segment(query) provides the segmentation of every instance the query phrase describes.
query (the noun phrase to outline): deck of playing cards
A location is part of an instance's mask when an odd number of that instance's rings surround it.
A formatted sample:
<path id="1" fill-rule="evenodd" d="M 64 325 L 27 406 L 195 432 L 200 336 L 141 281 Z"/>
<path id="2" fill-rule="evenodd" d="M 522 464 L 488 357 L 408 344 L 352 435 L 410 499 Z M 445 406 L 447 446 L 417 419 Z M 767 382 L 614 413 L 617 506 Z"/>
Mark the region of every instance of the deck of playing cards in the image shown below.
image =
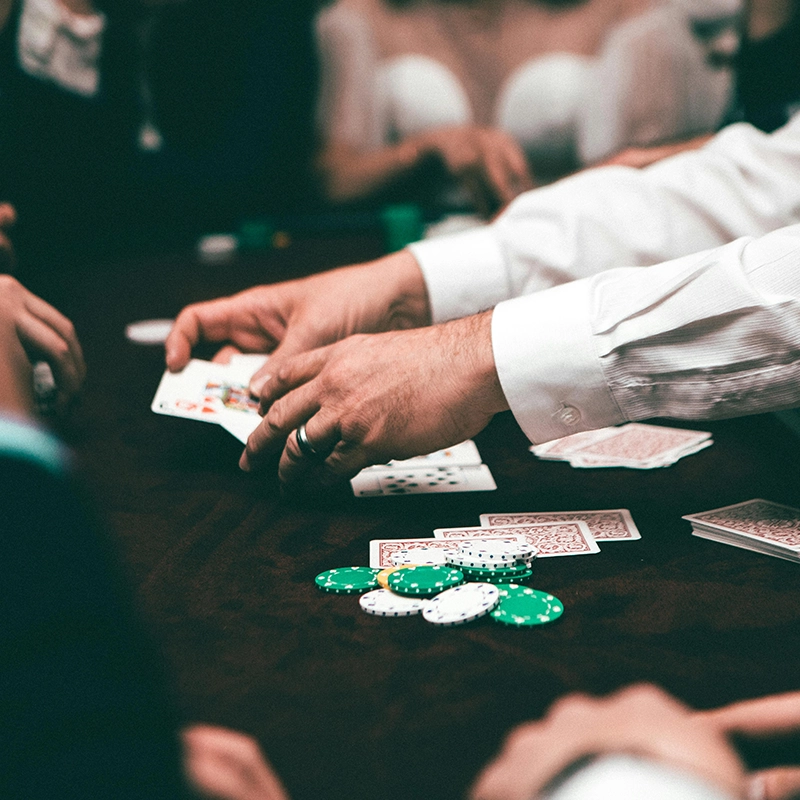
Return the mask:
<path id="1" fill-rule="evenodd" d="M 682 517 L 692 523 L 693 535 L 714 541 L 800 563 L 800 510 L 761 499 L 754 499 L 745 502 Z"/>
<path id="2" fill-rule="evenodd" d="M 622 467 L 636 469 L 649 469 L 670 466 L 682 458 L 709 447 L 713 443 L 710 432 L 697 431 L 638 423 L 629 423 L 624 425 L 579 433 L 539 445 L 531 445 L 530 449 L 539 459 L 566 461 L 576 468 Z"/>

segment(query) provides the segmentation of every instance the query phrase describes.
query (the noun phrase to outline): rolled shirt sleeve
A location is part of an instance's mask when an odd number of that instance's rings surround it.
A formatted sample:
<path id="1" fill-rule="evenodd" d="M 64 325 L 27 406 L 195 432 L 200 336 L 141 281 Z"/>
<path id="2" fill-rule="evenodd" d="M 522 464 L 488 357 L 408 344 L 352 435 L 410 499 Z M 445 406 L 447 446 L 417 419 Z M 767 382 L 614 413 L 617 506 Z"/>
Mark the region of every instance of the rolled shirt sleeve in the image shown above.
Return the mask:
<path id="1" fill-rule="evenodd" d="M 641 172 L 617 168 L 596 170 L 522 197 L 488 228 L 411 247 L 426 280 L 435 322 L 494 307 L 492 333 L 496 368 L 509 405 L 527 436 L 535 443 L 623 421 L 659 416 L 700 420 L 800 406 L 800 226 L 792 224 L 800 218 L 800 116 L 772 137 L 737 125 L 700 152 L 685 154 Z"/>

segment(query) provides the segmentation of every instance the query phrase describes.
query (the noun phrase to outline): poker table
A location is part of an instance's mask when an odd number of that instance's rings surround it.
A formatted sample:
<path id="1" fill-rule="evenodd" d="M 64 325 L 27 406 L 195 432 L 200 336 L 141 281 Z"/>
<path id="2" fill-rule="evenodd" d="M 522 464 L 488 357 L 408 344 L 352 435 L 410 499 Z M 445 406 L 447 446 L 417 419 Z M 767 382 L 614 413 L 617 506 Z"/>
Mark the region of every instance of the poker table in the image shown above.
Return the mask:
<path id="1" fill-rule="evenodd" d="M 493 492 L 356 499 L 346 485 L 323 491 L 313 485 L 294 495 L 281 493 L 273 467 L 260 474 L 243 474 L 236 465 L 242 446 L 219 426 L 154 415 L 149 406 L 163 369 L 163 350 L 126 342 L 124 326 L 137 319 L 173 316 L 187 303 L 376 256 L 383 250 L 380 236 L 361 233 L 298 238 L 287 247 L 247 254 L 225 264 L 202 264 L 190 252 L 94 264 L 72 275 L 52 275 L 32 284 L 74 320 L 86 353 L 89 374 L 82 400 L 56 428 L 72 447 L 115 538 L 143 617 L 162 651 L 182 720 L 219 724 L 248 732 L 259 740 L 295 799 L 459 798 L 514 724 L 540 716 L 558 696 L 575 691 L 604 694 L 636 681 L 654 681 L 694 707 L 706 708 L 750 697 L 800 688 L 800 575 L 796 564 L 694 537 L 683 515 L 759 497 L 800 507 L 799 440 L 772 414 L 692 426 L 713 431 L 714 445 L 663 470 L 574 469 L 565 463 L 536 460 L 511 414 L 501 414 L 475 440 L 499 487 Z M 320 592 L 314 576 L 329 568 L 367 564 L 370 539 L 432 536 L 433 528 L 477 525 L 480 513 L 628 508 L 643 537 L 638 541 L 602 542 L 600 554 L 539 560 L 530 585 L 558 596 L 566 610 L 555 623 L 517 630 L 484 619 L 459 627 L 437 627 L 418 617 L 387 619 L 362 613 L 357 597 Z M 744 755 L 756 766 L 796 753 L 798 740 L 779 747 L 751 746 Z"/>

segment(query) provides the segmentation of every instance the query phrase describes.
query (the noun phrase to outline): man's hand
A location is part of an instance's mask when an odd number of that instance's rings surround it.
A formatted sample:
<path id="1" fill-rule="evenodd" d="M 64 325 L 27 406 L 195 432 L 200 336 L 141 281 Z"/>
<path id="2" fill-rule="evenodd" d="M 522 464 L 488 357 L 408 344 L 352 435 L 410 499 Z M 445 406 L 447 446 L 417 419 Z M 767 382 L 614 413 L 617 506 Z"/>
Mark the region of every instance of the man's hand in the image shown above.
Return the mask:
<path id="1" fill-rule="evenodd" d="M 800 692 L 793 692 L 736 703 L 708 711 L 697 712 L 696 717 L 726 735 L 737 734 L 744 737 L 758 739 L 800 734 Z M 751 790 L 747 796 L 763 800 L 789 800 L 800 797 L 800 763 L 762 770 L 747 775 Z"/>
<path id="2" fill-rule="evenodd" d="M 531 800 L 566 768 L 585 757 L 609 753 L 639 754 L 695 774 L 727 790 L 734 797 L 743 797 L 744 776 L 741 764 L 722 734 L 655 686 L 641 685 L 625 689 L 607 698 L 599 699 L 581 695 L 573 695 L 556 702 L 542 721 L 521 725 L 510 734 L 500 755 L 483 770 L 471 792 L 470 800 Z"/>
<path id="3" fill-rule="evenodd" d="M 481 214 L 487 215 L 498 207 L 506 205 L 522 192 L 533 188 L 533 182 L 525 156 L 519 144 L 512 136 L 498 129 L 467 125 L 455 127 L 437 128 L 420 134 L 415 140 L 420 154 L 433 154 L 441 160 L 448 173 L 463 185 Z"/>
<path id="4" fill-rule="evenodd" d="M 6 374 L 3 389 L 3 400 L 17 411 L 30 411 L 31 389 L 30 364 L 41 359 L 48 362 L 54 374 L 58 390 L 58 402 L 63 403 L 77 393 L 85 377 L 86 369 L 81 348 L 72 323 L 62 314 L 40 298 L 31 293 L 14 278 L 8 275 L 0 275 L 0 345 Z"/>
<path id="5" fill-rule="evenodd" d="M 288 795 L 254 739 L 239 732 L 207 725 L 194 725 L 185 729 L 182 734 L 184 749 L 184 768 L 191 784 L 202 797 L 217 800 L 288 800 Z"/>
<path id="6" fill-rule="evenodd" d="M 0 271 L 11 272 L 14 270 L 15 262 L 15 256 L 13 246 L 8 236 L 8 231 L 12 228 L 16 221 L 16 213 L 14 207 L 7 203 L 0 203 Z"/>
<path id="7" fill-rule="evenodd" d="M 262 387 L 261 410 L 266 416 L 250 437 L 239 465 L 246 470 L 259 468 L 267 454 L 284 449 L 279 468 L 279 479 L 288 484 L 310 474 L 326 483 L 353 476 L 364 466 L 419 455 L 460 442 L 483 429 L 495 413 L 508 408 L 496 374 L 491 343 L 491 311 L 478 315 L 423 329 L 358 336 L 288 359 Z M 300 452 L 293 431 L 305 422 L 309 442 L 324 458 L 316 459 Z"/>
<path id="8" fill-rule="evenodd" d="M 286 359 L 299 353 L 335 342 L 353 334 L 402 329 L 426 325 L 431 321 L 427 293 L 420 269 L 410 252 L 404 251 L 374 262 L 336 270 L 303 279 L 251 289 L 230 297 L 189 306 L 180 313 L 166 342 L 166 363 L 171 372 L 181 370 L 191 357 L 191 349 L 202 340 L 213 342 L 228 342 L 243 351 L 272 353 L 270 360 L 252 379 L 250 388 L 257 396 L 266 377 L 278 370 Z"/>

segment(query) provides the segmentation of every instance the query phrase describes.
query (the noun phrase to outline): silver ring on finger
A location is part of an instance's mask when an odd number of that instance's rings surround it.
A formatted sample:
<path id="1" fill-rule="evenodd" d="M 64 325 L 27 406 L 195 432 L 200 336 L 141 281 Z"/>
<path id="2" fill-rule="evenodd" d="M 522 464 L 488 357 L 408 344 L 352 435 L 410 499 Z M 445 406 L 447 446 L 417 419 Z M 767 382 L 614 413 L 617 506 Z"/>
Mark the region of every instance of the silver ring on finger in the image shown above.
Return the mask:
<path id="1" fill-rule="evenodd" d="M 295 437 L 297 445 L 303 455 L 320 461 L 324 460 L 324 455 L 317 450 L 310 442 L 307 435 L 305 422 L 299 426 L 295 432 Z"/>

